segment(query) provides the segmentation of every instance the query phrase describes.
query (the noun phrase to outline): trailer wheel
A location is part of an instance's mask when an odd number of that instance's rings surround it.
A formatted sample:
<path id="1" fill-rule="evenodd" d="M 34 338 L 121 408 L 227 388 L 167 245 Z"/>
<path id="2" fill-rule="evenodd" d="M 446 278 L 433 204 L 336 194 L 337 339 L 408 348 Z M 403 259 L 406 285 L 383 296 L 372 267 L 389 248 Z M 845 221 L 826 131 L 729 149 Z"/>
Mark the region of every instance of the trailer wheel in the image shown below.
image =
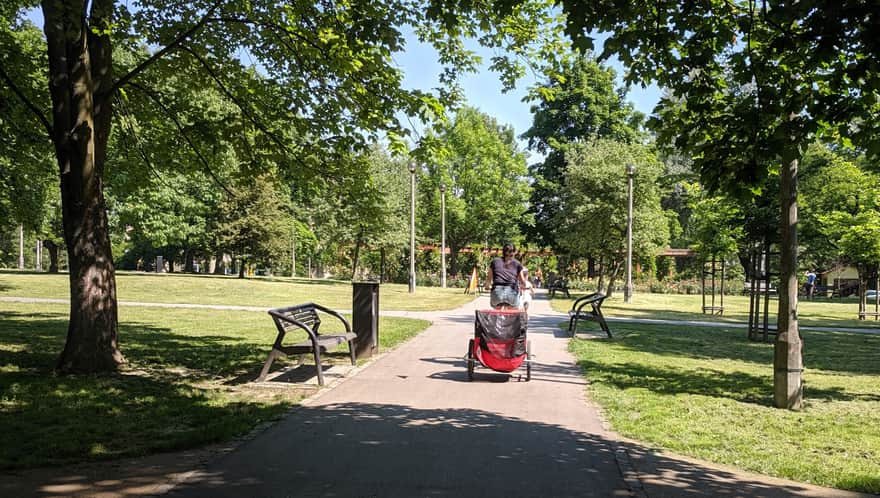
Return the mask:
<path id="1" fill-rule="evenodd" d="M 466 359 L 467 363 L 467 368 L 468 380 L 472 382 L 474 375 L 474 365 L 475 361 L 473 352 L 474 344 L 474 339 L 470 339 L 469 342 L 468 350 Z"/>
<path id="2" fill-rule="evenodd" d="M 526 347 L 526 381 L 530 381 L 531 377 L 531 341 L 528 339 Z"/>

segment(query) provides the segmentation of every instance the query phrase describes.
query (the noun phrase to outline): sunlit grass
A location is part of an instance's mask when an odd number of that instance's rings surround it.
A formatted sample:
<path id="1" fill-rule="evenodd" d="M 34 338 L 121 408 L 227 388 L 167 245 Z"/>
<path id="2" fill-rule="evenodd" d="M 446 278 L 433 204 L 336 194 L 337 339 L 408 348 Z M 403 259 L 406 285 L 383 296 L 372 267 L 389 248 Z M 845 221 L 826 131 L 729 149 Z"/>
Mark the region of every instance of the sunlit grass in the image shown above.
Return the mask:
<path id="1" fill-rule="evenodd" d="M 247 382 L 258 374 L 275 338 L 275 326 L 267 313 L 255 312 L 125 307 L 120 308 L 119 344 L 128 363 L 118 375 L 58 376 L 51 371 L 65 341 L 68 309 L 67 305 L 0 303 L 0 469 L 112 458 L 193 447 L 242 435 L 263 422 L 278 417 L 312 390 L 290 384 L 274 389 L 253 387 Z M 389 350 L 427 327 L 426 321 L 381 317 L 380 322 L 380 350 Z M 327 362 L 347 362 L 347 354 L 329 355 Z M 294 360 L 278 360 L 279 367 Z M 324 325 L 335 327 L 329 319 Z"/>
<path id="2" fill-rule="evenodd" d="M 352 282 L 296 278 L 254 277 L 245 279 L 229 276 L 178 274 L 161 274 L 138 272 L 117 272 L 117 294 L 120 301 L 159 303 L 189 303 L 269 307 L 280 307 L 306 302 L 314 302 L 336 309 L 352 309 Z M 454 309 L 474 298 L 460 289 L 419 286 L 414 294 L 409 294 L 407 285 L 393 284 L 381 284 L 379 294 L 380 309 L 417 311 Z M 55 274 L 0 271 L 0 296 L 69 299 L 69 283 L 67 274 Z"/>
<path id="3" fill-rule="evenodd" d="M 622 293 L 616 293 L 603 303 L 602 310 L 607 317 L 615 317 L 728 322 L 748 323 L 749 301 L 748 296 L 724 296 L 724 311 L 721 316 L 702 312 L 703 301 L 701 295 L 635 293 L 630 304 L 624 303 Z M 799 324 L 805 326 L 838 327 L 846 328 L 859 327 L 880 327 L 880 321 L 871 320 L 858 320 L 858 304 L 855 298 L 834 299 L 817 298 L 811 301 L 800 300 L 798 307 Z M 583 294 L 573 295 L 571 299 L 562 297 L 558 295 L 550 301 L 554 310 L 565 313 L 570 309 L 575 298 Z M 776 323 L 777 298 L 771 297 L 768 315 L 771 323 Z M 715 306 L 721 306 L 720 296 L 716 296 Z M 707 295 L 706 305 L 711 306 L 711 298 Z M 873 305 L 869 305 L 869 311 L 873 310 Z"/>
<path id="4" fill-rule="evenodd" d="M 806 405 L 801 412 L 773 408 L 772 344 L 748 342 L 742 329 L 615 323 L 615 339 L 572 340 L 570 347 L 589 379 L 591 398 L 601 405 L 614 430 L 630 438 L 695 457 L 761 473 L 827 486 L 879 493 L 880 484 L 880 336 L 824 332 L 803 332 Z"/>

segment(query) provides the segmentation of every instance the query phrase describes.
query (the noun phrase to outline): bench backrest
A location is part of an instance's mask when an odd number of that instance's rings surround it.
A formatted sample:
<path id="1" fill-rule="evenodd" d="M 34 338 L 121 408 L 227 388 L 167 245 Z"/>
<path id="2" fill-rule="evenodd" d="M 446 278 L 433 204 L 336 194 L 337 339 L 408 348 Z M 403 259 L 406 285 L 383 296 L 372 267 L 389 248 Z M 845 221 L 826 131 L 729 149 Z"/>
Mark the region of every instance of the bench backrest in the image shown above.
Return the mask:
<path id="1" fill-rule="evenodd" d="M 298 322 L 308 327 L 317 334 L 321 321 L 318 315 L 316 308 L 309 304 L 284 308 L 280 308 L 269 310 L 279 328 L 285 331 L 293 327 L 299 327 Z"/>

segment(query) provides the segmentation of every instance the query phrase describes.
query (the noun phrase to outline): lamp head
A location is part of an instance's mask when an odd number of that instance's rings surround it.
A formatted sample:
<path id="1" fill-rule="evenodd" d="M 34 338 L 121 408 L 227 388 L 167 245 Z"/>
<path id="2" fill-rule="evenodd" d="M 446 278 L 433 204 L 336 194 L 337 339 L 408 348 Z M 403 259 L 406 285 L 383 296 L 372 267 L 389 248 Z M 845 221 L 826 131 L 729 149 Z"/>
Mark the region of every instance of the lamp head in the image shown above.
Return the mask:
<path id="1" fill-rule="evenodd" d="M 441 193 L 445 193 L 446 189 L 446 187 L 445 183 L 441 183 L 439 187 Z"/>
<path id="2" fill-rule="evenodd" d="M 632 176 L 634 174 L 635 170 L 635 165 L 631 164 L 627 164 L 626 167 L 626 173 L 628 176 Z"/>
<path id="3" fill-rule="evenodd" d="M 416 170 L 416 166 L 415 162 L 410 162 L 408 166 L 408 168 L 411 174 L 414 174 Z"/>

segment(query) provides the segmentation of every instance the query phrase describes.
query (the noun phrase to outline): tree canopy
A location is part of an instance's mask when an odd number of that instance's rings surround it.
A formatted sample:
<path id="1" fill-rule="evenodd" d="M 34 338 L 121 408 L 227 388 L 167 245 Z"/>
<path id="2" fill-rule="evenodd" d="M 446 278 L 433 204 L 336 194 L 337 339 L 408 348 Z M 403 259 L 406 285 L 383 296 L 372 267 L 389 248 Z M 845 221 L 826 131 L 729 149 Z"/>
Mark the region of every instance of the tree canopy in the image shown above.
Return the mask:
<path id="1" fill-rule="evenodd" d="M 625 100 L 625 89 L 616 87 L 616 71 L 598 63 L 591 53 L 564 58 L 558 66 L 547 68 L 544 82 L 531 89 L 527 99 L 532 102 L 533 125 L 521 136 L 528 140 L 529 148 L 545 155 L 544 161 L 529 166 L 534 183 L 529 212 L 534 216 L 534 224 L 524 227 L 531 238 L 544 245 L 560 248 L 552 221 L 561 208 L 558 192 L 564 187 L 565 169 L 565 145 L 603 138 L 611 139 L 626 143 L 633 143 L 643 139 L 642 124 L 644 116 Z"/>
<path id="2" fill-rule="evenodd" d="M 626 165 L 634 165 L 633 192 L 633 253 L 635 257 L 644 256 L 652 257 L 667 246 L 669 238 L 669 223 L 660 203 L 659 177 L 663 174 L 663 166 L 649 147 L 641 144 L 626 144 L 608 139 L 599 139 L 588 142 L 570 145 L 566 151 L 565 187 L 561 192 L 561 208 L 552 221 L 560 246 L 574 256 L 593 257 L 599 261 L 603 276 L 609 279 L 607 294 L 612 292 L 614 280 L 625 260 L 628 195 Z"/>
<path id="3" fill-rule="evenodd" d="M 511 128 L 500 124 L 493 118 L 474 108 L 466 106 L 458 111 L 448 126 L 438 127 L 435 139 L 444 145 L 436 160 L 425 165 L 426 176 L 420 180 L 420 190 L 423 200 L 420 210 L 420 225 L 435 241 L 440 239 L 440 184 L 446 186 L 446 239 L 451 251 L 453 269 L 459 249 L 472 245 L 500 245 L 507 241 L 518 239 L 527 208 L 529 189 L 527 180 L 525 154 L 520 151 Z"/>

